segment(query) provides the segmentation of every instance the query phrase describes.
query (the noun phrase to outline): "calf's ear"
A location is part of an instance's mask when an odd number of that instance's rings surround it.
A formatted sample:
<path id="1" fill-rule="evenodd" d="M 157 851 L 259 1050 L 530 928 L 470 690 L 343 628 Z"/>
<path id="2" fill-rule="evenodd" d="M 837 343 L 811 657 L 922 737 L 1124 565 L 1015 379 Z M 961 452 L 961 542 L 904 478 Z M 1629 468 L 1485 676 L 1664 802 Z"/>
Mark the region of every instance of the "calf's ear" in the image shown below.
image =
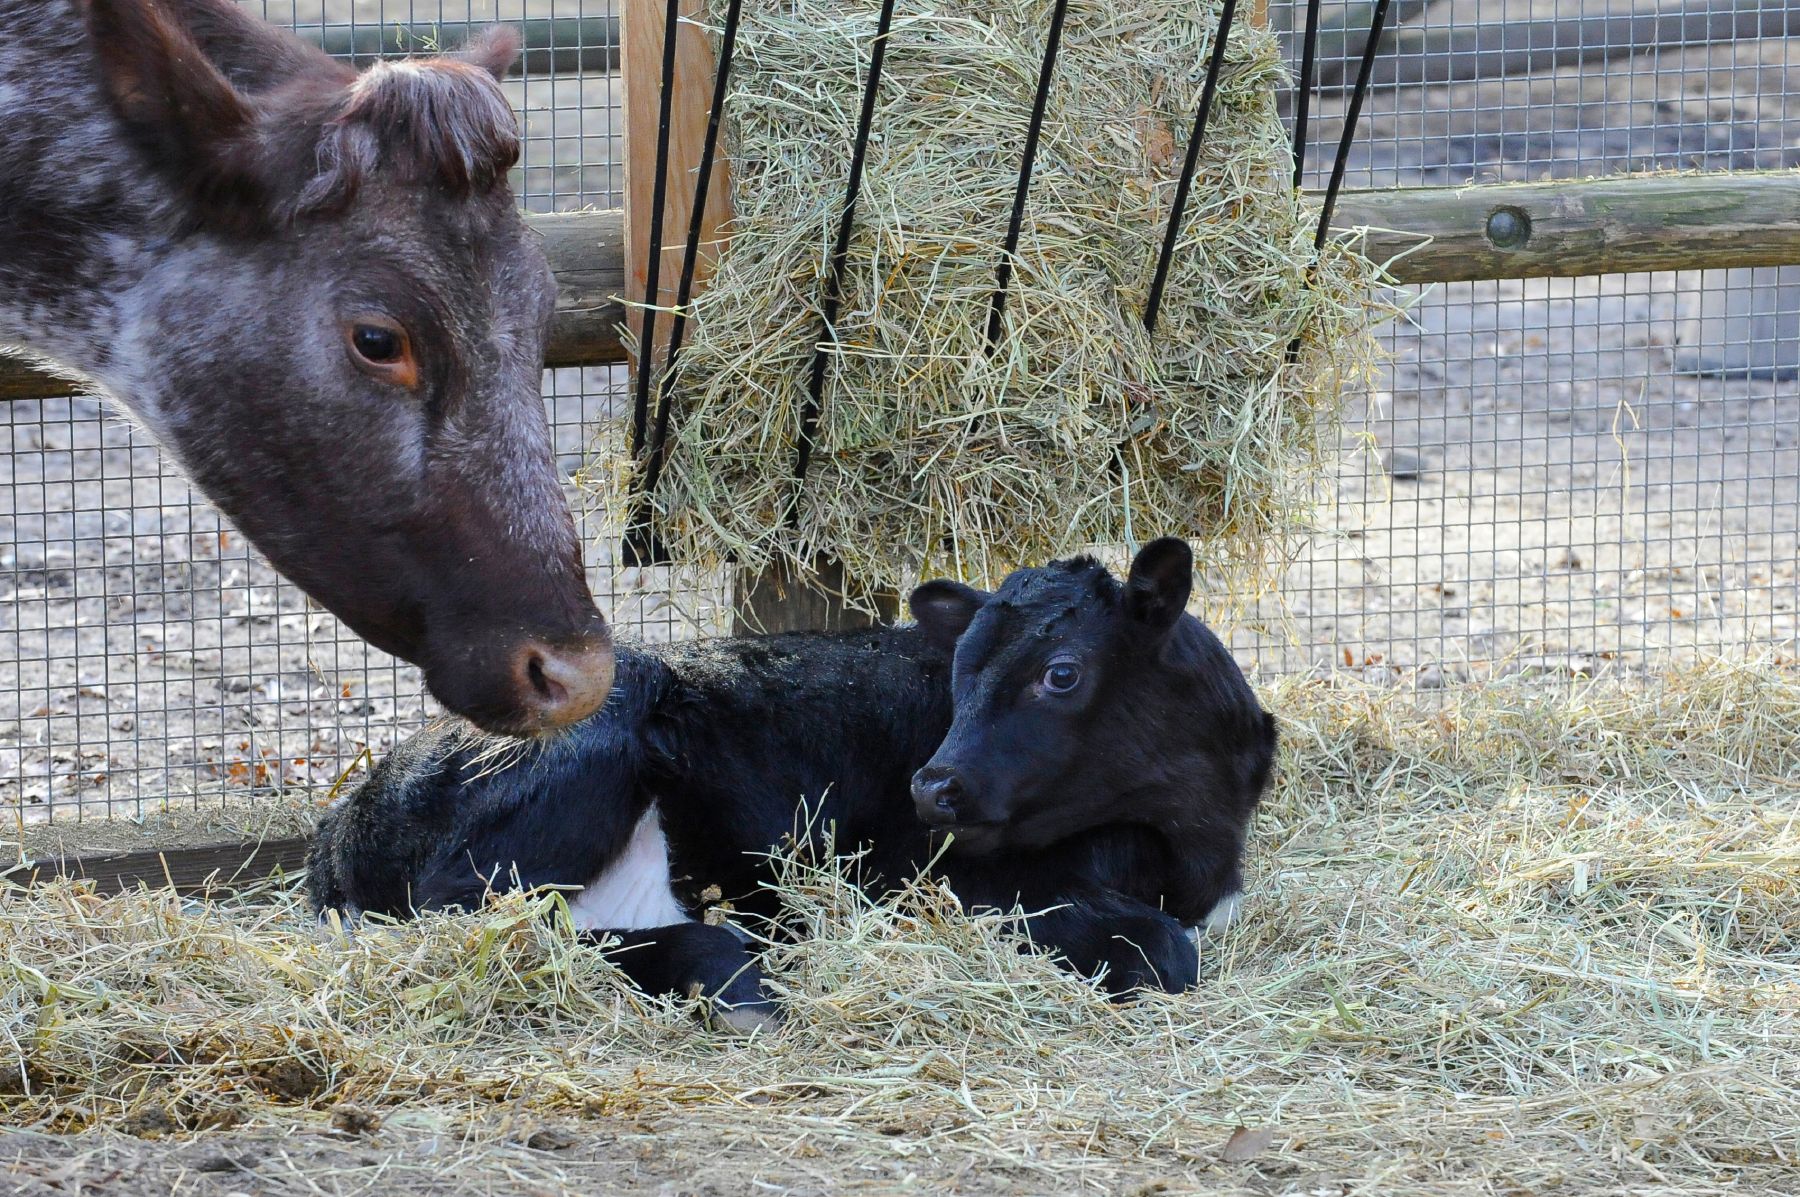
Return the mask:
<path id="1" fill-rule="evenodd" d="M 987 593 L 955 581 L 941 579 L 926 582 L 914 590 L 909 599 L 909 606 L 914 618 L 929 640 L 945 649 L 951 649 L 977 613 L 990 597 Z"/>
<path id="2" fill-rule="evenodd" d="M 1166 536 L 1146 544 L 1138 553 L 1131 566 L 1124 593 L 1124 605 L 1128 614 L 1157 633 L 1167 632 L 1183 614 L 1192 589 L 1193 558 L 1191 550 L 1185 540 Z"/>

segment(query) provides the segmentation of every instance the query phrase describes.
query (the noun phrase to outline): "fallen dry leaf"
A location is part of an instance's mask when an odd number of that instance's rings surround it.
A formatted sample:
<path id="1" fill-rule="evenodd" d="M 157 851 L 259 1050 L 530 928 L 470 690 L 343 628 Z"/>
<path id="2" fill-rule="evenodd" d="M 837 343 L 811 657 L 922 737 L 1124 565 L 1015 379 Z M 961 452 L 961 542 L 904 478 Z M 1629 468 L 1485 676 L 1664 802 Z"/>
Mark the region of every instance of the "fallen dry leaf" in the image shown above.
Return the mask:
<path id="1" fill-rule="evenodd" d="M 1240 1125 L 1234 1130 L 1221 1151 L 1222 1159 L 1226 1162 L 1243 1162 L 1261 1153 L 1274 1141 L 1276 1130 L 1270 1127 L 1248 1128 Z"/>
<path id="2" fill-rule="evenodd" d="M 1176 156 L 1173 135 L 1166 129 L 1157 124 L 1151 128 L 1145 140 L 1145 149 L 1150 163 L 1154 168 L 1165 171 L 1174 164 Z"/>

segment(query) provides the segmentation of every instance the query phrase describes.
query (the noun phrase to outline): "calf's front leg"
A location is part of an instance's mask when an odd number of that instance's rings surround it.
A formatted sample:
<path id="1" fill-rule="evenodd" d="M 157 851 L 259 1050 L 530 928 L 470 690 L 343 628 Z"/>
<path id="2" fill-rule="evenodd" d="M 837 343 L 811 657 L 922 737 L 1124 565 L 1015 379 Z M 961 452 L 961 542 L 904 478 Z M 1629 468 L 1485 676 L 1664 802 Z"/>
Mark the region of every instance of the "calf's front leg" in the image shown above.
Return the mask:
<path id="1" fill-rule="evenodd" d="M 779 1025 L 779 1015 L 774 1002 L 764 993 L 762 972 L 748 947 L 726 927 L 687 922 L 653 929 L 585 932 L 583 938 L 595 943 L 614 942 L 607 955 L 636 986 L 648 994 L 708 999 L 711 1017 L 728 1027 L 743 1032 Z"/>
<path id="2" fill-rule="evenodd" d="M 1176 918 L 1133 898 L 1101 891 L 1089 894 L 1065 896 L 1063 905 L 1026 918 L 1026 931 L 1032 942 L 1055 952 L 1085 977 L 1099 976 L 1108 993 L 1119 999 L 1143 990 L 1180 993 L 1198 985 L 1198 950 L 1187 929 Z"/>
<path id="3" fill-rule="evenodd" d="M 1010 908 L 1017 902 L 1026 912 L 1021 927 L 1033 945 L 1057 957 L 1066 966 L 1085 977 L 1098 977 L 1110 996 L 1122 999 L 1143 990 L 1179 993 L 1194 987 L 1198 980 L 1198 950 L 1186 926 L 1170 915 L 1138 899 L 1100 888 L 1072 888 L 1028 902 L 993 894 L 982 895 L 955 884 L 956 891 L 971 908 Z"/>

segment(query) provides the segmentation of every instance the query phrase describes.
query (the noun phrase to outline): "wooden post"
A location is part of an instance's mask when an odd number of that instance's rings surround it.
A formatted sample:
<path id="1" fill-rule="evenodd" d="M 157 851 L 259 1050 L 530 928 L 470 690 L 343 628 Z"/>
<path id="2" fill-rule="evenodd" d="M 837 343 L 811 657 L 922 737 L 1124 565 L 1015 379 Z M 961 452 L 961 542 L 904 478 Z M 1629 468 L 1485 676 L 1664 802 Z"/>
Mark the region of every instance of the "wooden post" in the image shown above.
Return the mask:
<path id="1" fill-rule="evenodd" d="M 625 296 L 634 303 L 646 300 L 666 6 L 662 0 L 623 0 L 623 116 L 625 128 Z M 701 29 L 685 20 L 678 27 L 671 110 L 669 149 L 657 304 L 666 309 L 675 304 L 692 210 L 696 171 L 701 158 L 716 67 L 708 39 Z M 720 252 L 731 211 L 730 172 L 722 145 L 711 178 L 694 293 L 698 295 Z M 652 360 L 659 360 L 667 346 L 670 323 L 667 311 L 658 313 Z M 698 19 L 704 14 L 703 0 L 679 0 L 682 17 Z M 629 308 L 626 321 L 634 337 L 641 335 L 642 310 Z"/>

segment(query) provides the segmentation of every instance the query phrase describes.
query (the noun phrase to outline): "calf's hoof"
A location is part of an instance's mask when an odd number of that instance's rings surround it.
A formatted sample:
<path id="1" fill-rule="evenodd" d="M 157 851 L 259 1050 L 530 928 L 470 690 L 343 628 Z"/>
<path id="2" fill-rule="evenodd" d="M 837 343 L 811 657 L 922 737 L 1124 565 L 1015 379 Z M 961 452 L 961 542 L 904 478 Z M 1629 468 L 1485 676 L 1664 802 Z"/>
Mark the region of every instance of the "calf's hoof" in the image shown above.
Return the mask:
<path id="1" fill-rule="evenodd" d="M 703 1008 L 705 1020 L 713 1029 L 740 1035 L 749 1035 L 759 1031 L 772 1032 L 782 1025 L 783 1018 L 776 1004 L 759 993 L 753 999 L 731 1002 L 713 995 Z M 696 984 L 690 991 L 690 997 L 697 998 L 707 997 Z"/>
<path id="2" fill-rule="evenodd" d="M 1198 950 L 1186 929 L 1172 920 L 1146 918 L 1113 928 L 1101 961 L 1106 969 L 1101 983 L 1114 1000 L 1128 1000 L 1144 991 L 1178 993 L 1194 988 L 1198 981 Z"/>
<path id="3" fill-rule="evenodd" d="M 696 970 L 704 975 L 689 979 L 685 994 L 691 999 L 704 1000 L 703 1016 L 714 1029 L 745 1035 L 760 1031 L 771 1032 L 781 1025 L 782 1018 L 779 1008 L 764 992 L 762 975 L 754 960 L 746 953 L 735 959 L 729 956 L 710 957 Z"/>

